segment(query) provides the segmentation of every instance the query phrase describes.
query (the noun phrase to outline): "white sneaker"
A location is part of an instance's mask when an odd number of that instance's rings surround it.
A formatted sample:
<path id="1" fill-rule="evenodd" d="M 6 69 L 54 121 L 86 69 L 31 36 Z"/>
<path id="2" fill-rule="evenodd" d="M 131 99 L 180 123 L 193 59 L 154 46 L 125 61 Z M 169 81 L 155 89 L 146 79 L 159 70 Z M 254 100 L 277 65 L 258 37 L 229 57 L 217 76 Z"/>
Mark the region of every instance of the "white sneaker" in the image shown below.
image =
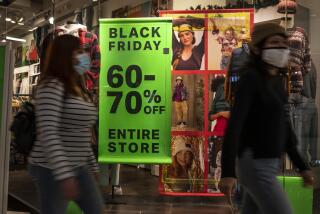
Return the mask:
<path id="1" fill-rule="evenodd" d="M 183 128 L 187 126 L 188 125 L 184 122 L 183 121 L 180 125 L 181 128 Z"/>
<path id="2" fill-rule="evenodd" d="M 122 195 L 123 193 L 121 186 L 117 186 L 119 187 L 114 187 L 114 195 Z"/>

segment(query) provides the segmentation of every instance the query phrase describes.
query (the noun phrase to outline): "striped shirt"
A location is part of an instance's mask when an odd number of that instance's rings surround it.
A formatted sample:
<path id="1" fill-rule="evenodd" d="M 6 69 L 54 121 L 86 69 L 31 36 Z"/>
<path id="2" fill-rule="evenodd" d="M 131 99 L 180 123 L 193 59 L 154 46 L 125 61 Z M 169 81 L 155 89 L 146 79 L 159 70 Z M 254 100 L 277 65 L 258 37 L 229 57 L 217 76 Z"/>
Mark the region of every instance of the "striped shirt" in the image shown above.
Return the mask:
<path id="1" fill-rule="evenodd" d="M 36 126 L 37 132 L 37 136 L 36 141 L 29 158 L 30 163 L 51 169 L 56 180 L 61 180 L 75 176 L 75 168 L 81 166 L 90 165 L 93 171 L 97 171 L 98 167 L 90 143 L 92 136 L 91 129 L 97 118 L 97 112 L 95 106 L 91 103 L 86 102 L 82 98 L 71 95 L 65 95 L 63 84 L 59 80 L 53 79 L 44 84 L 40 84 L 36 92 L 35 101 Z"/>

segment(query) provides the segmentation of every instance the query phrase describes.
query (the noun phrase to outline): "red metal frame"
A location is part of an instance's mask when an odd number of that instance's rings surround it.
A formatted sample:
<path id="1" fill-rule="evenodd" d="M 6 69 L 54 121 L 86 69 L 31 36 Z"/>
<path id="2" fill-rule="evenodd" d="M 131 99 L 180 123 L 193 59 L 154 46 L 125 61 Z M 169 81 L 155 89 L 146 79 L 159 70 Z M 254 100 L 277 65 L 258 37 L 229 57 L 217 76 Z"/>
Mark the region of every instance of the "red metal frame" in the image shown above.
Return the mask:
<path id="1" fill-rule="evenodd" d="M 160 16 L 162 16 L 165 14 L 198 14 L 219 13 L 234 13 L 245 12 L 249 12 L 253 14 L 254 12 L 254 8 L 248 8 L 244 9 L 224 9 L 206 10 L 164 10 L 160 11 Z"/>
<path id="2" fill-rule="evenodd" d="M 185 74 L 188 75 L 192 74 L 205 75 L 209 75 L 222 74 L 226 74 L 226 71 L 222 70 L 173 70 L 172 73 L 174 75 L 181 75 Z"/>
<path id="3" fill-rule="evenodd" d="M 211 197 L 209 196 L 214 197 L 212 196 L 219 197 L 217 196 L 221 197 L 225 195 L 221 193 L 178 193 L 168 192 L 164 192 L 160 194 L 163 194 L 161 195 L 174 196 L 196 196 Z"/>

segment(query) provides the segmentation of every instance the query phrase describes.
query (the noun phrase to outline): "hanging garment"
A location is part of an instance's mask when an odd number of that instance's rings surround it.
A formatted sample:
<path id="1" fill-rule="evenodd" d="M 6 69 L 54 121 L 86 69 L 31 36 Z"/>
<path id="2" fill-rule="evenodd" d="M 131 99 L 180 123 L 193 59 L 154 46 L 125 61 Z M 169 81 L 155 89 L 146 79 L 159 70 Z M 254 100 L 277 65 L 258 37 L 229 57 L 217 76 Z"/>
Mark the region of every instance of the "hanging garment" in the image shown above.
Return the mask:
<path id="1" fill-rule="evenodd" d="M 317 80 L 317 73 L 316 68 L 313 62 L 312 61 L 312 66 L 310 72 L 305 74 L 303 77 L 303 88 L 302 95 L 308 98 L 316 99 Z"/>
<path id="2" fill-rule="evenodd" d="M 291 70 L 290 78 L 291 84 L 291 93 L 301 93 L 303 88 L 303 76 L 311 71 L 311 61 L 310 46 L 309 42 L 308 37 L 304 29 L 300 27 L 289 28 L 287 32 L 288 34 L 288 39 L 290 51 L 289 65 Z"/>
<path id="3" fill-rule="evenodd" d="M 29 81 L 28 77 L 24 77 L 21 82 L 19 93 L 22 94 L 28 94 L 29 92 Z"/>
<path id="4" fill-rule="evenodd" d="M 91 59 L 91 67 L 90 71 L 87 71 L 88 76 L 91 78 L 87 80 L 87 87 L 89 90 L 93 90 L 98 84 L 99 75 L 100 71 L 100 63 L 101 59 L 99 42 L 98 41 L 98 37 L 93 33 L 80 29 L 79 32 L 79 37 L 83 48 L 89 55 Z"/>
<path id="5" fill-rule="evenodd" d="M 309 162 L 317 159 L 317 148 L 318 126 L 318 116 L 316 104 L 314 99 L 307 98 L 302 96 L 298 94 L 291 94 L 289 98 L 289 109 L 292 126 L 297 137 L 298 143 L 298 149 L 305 160 Z"/>
<path id="6" fill-rule="evenodd" d="M 226 77 L 225 96 L 228 101 L 232 103 L 232 101 L 235 95 L 235 91 L 237 84 L 238 80 L 239 82 L 242 67 L 246 64 L 249 58 L 250 51 L 247 43 L 243 43 L 242 47 L 233 50 L 229 66 Z"/>

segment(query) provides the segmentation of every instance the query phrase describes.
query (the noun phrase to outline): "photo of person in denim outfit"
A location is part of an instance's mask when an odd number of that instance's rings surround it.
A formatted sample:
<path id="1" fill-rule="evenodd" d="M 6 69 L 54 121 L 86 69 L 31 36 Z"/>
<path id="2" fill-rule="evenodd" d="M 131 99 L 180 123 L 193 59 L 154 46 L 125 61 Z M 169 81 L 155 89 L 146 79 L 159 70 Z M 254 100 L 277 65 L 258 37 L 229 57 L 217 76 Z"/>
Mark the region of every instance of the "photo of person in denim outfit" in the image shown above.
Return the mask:
<path id="1" fill-rule="evenodd" d="M 228 66 L 231 56 L 233 49 L 234 49 L 238 46 L 238 42 L 236 36 L 234 28 L 230 27 L 225 30 L 223 35 L 219 36 L 218 37 L 217 39 L 220 45 L 221 44 L 222 46 L 221 50 L 222 56 L 220 65 L 220 69 L 222 70 L 226 70 Z M 213 34 L 215 33 L 213 30 Z"/>
<path id="2" fill-rule="evenodd" d="M 248 41 L 250 37 L 250 21 L 249 16 L 246 16 L 234 18 L 225 14 L 214 14 L 216 15 L 209 16 L 209 20 L 208 24 L 209 28 L 208 33 L 208 54 L 210 59 L 208 62 L 208 68 L 211 70 L 227 70 L 230 62 L 233 50 L 238 48 L 242 46 L 242 44 Z"/>

